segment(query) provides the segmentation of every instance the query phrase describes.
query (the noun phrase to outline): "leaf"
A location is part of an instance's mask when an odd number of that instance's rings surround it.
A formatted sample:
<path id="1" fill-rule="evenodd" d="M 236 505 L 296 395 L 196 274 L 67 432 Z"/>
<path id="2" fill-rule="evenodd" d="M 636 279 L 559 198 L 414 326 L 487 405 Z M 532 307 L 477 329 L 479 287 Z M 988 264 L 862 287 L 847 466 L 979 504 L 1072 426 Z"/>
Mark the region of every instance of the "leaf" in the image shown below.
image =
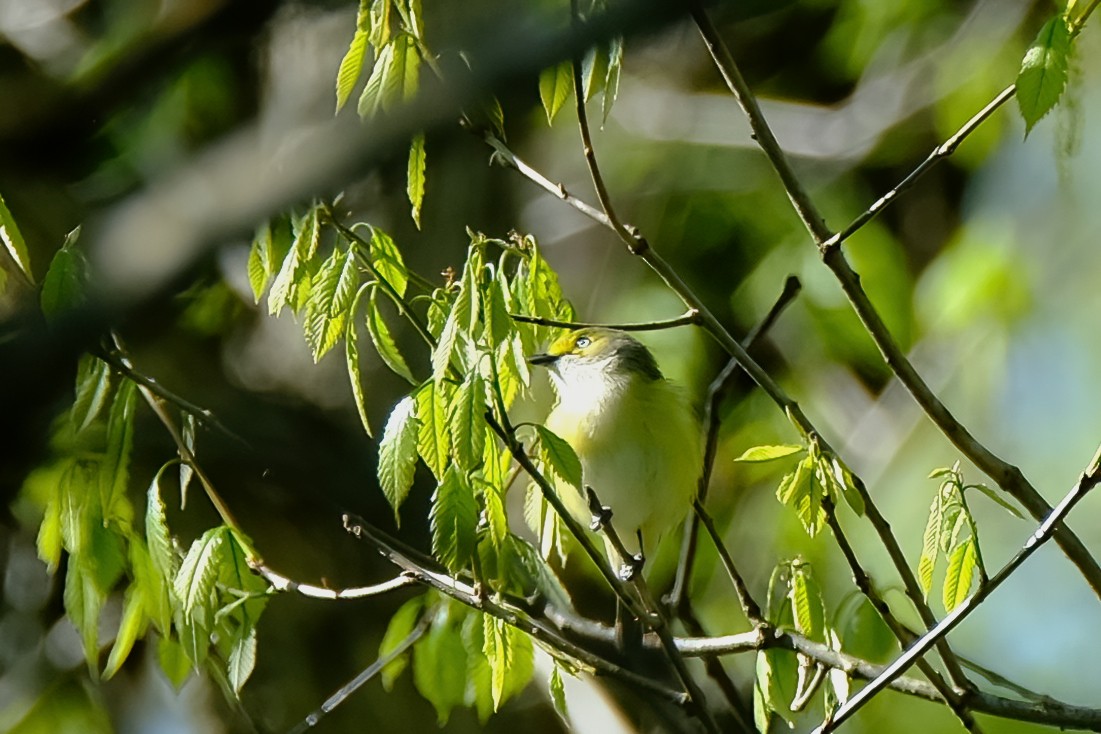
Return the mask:
<path id="1" fill-rule="evenodd" d="M 160 482 L 164 472 L 173 464 L 170 462 L 161 467 L 154 477 L 147 492 L 147 506 L 145 522 L 145 529 L 150 558 L 154 569 L 166 579 L 175 579 L 181 562 L 173 549 L 166 520 L 166 508 L 160 493 Z"/>
<path id="2" fill-rule="evenodd" d="M 785 505 L 793 509 L 810 537 L 814 537 L 825 523 L 826 519 L 821 503 L 821 488 L 815 480 L 815 466 L 812 457 L 808 454 L 793 471 L 784 477 L 777 491 L 777 498 Z"/>
<path id="3" fill-rule="evenodd" d="M 411 215 L 417 228 L 421 229 L 421 212 L 426 182 L 425 175 L 426 163 L 425 140 L 424 134 L 420 133 L 413 138 L 410 148 L 407 170 L 407 194 L 411 207 Z"/>
<path id="4" fill-rule="evenodd" d="M 445 725 L 452 709 L 464 703 L 467 679 L 468 656 L 457 627 L 445 619 L 441 622 L 433 624 L 424 637 L 413 648 L 413 665 L 414 683 L 417 689 L 435 708 L 439 725 Z"/>
<path id="5" fill-rule="evenodd" d="M 76 384 L 76 396 L 70 412 L 70 420 L 78 433 L 86 429 L 97 417 L 107 402 L 111 390 L 113 373 L 108 363 L 86 353 L 80 360 Z"/>
<path id="6" fill-rule="evenodd" d="M 923 548 L 919 559 L 918 572 L 919 582 L 927 599 L 932 586 L 933 579 L 940 541 L 940 531 L 943 517 L 941 497 L 939 490 L 931 504 L 925 529 L 923 535 Z"/>
<path id="7" fill-rule="evenodd" d="M 607 66 L 607 74 L 604 87 L 604 94 L 602 102 L 602 126 L 607 123 L 612 108 L 617 98 L 623 62 L 623 37 L 614 37 L 610 42 Z"/>
<path id="8" fill-rule="evenodd" d="M 598 45 L 589 50 L 583 61 L 581 75 L 585 101 L 589 100 L 604 88 L 606 81 L 608 69 L 608 55 L 606 50 Z"/>
<path id="9" fill-rule="evenodd" d="M 205 628 L 210 621 L 209 614 L 210 597 L 219 573 L 219 552 L 225 537 L 224 527 L 216 527 L 207 530 L 202 536 L 193 542 L 181 564 L 173 583 L 174 595 L 180 604 L 184 619 Z"/>
<path id="10" fill-rule="evenodd" d="M 335 112 L 339 113 L 349 98 L 362 72 L 371 29 L 369 5 L 361 2 L 357 15 L 357 27 L 348 49 L 341 61 L 336 78 L 336 107 Z"/>
<path id="11" fill-rule="evenodd" d="M 580 490 L 582 489 L 582 465 L 573 448 L 563 439 L 542 425 L 537 425 L 536 429 L 540 439 L 540 444 L 545 462 L 555 474 L 569 484 Z"/>
<path id="12" fill-rule="evenodd" d="M 85 288 L 87 280 L 87 262 L 82 252 L 74 247 L 80 231 L 79 227 L 70 232 L 63 246 L 55 253 L 42 284 L 40 300 L 43 313 L 48 320 L 53 320 L 64 313 L 80 306 L 85 301 Z"/>
<path id="13" fill-rule="evenodd" d="M 60 563 L 62 549 L 61 512 L 56 489 L 46 504 L 43 518 L 40 524 L 36 539 L 36 548 L 38 557 L 47 565 L 47 572 L 51 575 L 55 573 Z"/>
<path id="14" fill-rule="evenodd" d="M 734 460 L 735 462 L 748 463 L 761 463 L 773 461 L 785 458 L 804 451 L 804 447 L 800 445 L 762 445 L 748 449 L 740 456 Z"/>
<path id="15" fill-rule="evenodd" d="M 96 586 L 93 579 L 76 559 L 70 559 L 67 570 L 63 599 L 66 614 L 81 636 L 87 663 L 90 671 L 98 672 L 98 629 L 100 612 L 105 600 L 104 595 Z"/>
<path id="16" fill-rule="evenodd" d="M 103 674 L 103 679 L 110 679 L 119 669 L 128 656 L 135 642 L 144 632 L 148 625 L 149 619 L 145 609 L 144 598 L 142 591 L 137 583 L 132 583 L 127 589 L 124 600 L 122 616 L 118 631 L 106 664 Z"/>
<path id="17" fill-rule="evenodd" d="M 431 530 L 433 555 L 451 570 L 457 572 L 465 568 L 474 552 L 478 519 L 478 506 L 472 489 L 465 475 L 453 465 L 447 471 L 433 496 L 429 517 Z"/>
<path id="18" fill-rule="evenodd" d="M 975 570 L 977 566 L 977 548 L 974 536 L 970 536 L 954 547 L 949 554 L 947 571 L 943 589 L 943 602 L 946 612 L 950 612 L 965 600 L 970 593 Z"/>
<path id="19" fill-rule="evenodd" d="M 1034 125 L 1055 106 L 1065 90 L 1068 73 L 1068 58 L 1071 48 L 1071 35 L 1065 19 L 1061 14 L 1057 14 L 1044 24 L 1023 59 L 1016 83 L 1016 96 L 1021 114 L 1026 124 L 1026 136 Z"/>
<path id="20" fill-rule="evenodd" d="M 415 412 L 415 400 L 410 396 L 406 396 L 393 409 L 385 427 L 379 447 L 378 477 L 384 493 L 395 514 L 395 521 L 400 525 L 400 516 L 399 511 L 412 485 L 417 457 L 418 421 Z"/>
<path id="21" fill-rule="evenodd" d="M 181 419 L 181 437 L 188 454 L 194 458 L 196 447 L 196 420 L 194 414 L 185 412 Z M 194 468 L 182 450 L 180 454 L 181 461 L 179 467 L 179 484 L 181 500 L 181 509 L 185 509 L 188 489 L 194 476 Z"/>
<path id="22" fill-rule="evenodd" d="M 392 616 L 381 641 L 378 654 L 380 659 L 389 655 L 405 641 L 415 628 L 424 608 L 426 599 L 423 594 L 406 601 Z M 408 665 L 409 653 L 394 658 L 381 670 L 381 678 L 383 687 L 387 692 L 391 691 L 394 683 Z"/>
<path id="23" fill-rule="evenodd" d="M 268 297 L 268 309 L 270 315 L 276 315 L 287 305 L 294 307 L 294 302 L 303 280 L 308 273 L 308 263 L 314 256 L 320 243 L 321 229 L 318 213 L 319 209 L 315 206 L 295 222 L 295 237 L 292 245 L 283 260 L 272 284 Z"/>
<path id="24" fill-rule="evenodd" d="M 990 499 L 1005 509 L 1011 514 L 1019 519 L 1024 519 L 1022 513 L 1015 507 L 988 486 L 981 484 L 976 484 L 972 485 L 968 485 L 967 488 L 975 489 L 981 492 Z"/>
<path id="25" fill-rule="evenodd" d="M 146 544 L 139 538 L 133 536 L 129 543 L 129 560 L 134 583 L 142 596 L 143 607 L 146 617 L 153 622 L 160 634 L 164 635 L 169 633 L 172 620 L 172 605 L 169 588 L 169 579 L 156 568 Z"/>
<path id="26" fill-rule="evenodd" d="M 415 38 L 408 33 L 398 34 L 388 48 L 393 48 L 392 56 L 386 69 L 382 92 L 382 109 L 389 110 L 397 103 L 406 102 L 416 96 L 419 85 L 420 58 Z"/>
<path id="27" fill-rule="evenodd" d="M 366 321 L 372 341 L 380 357 L 390 370 L 414 386 L 419 384 L 414 378 L 392 335 L 382 315 L 377 302 L 377 289 L 372 289 L 368 304 Z"/>
<path id="28" fill-rule="evenodd" d="M 809 639 L 819 642 L 825 642 L 825 615 L 821 592 L 808 563 L 794 563 L 789 596 L 797 630 Z"/>
<path id="29" fill-rule="evenodd" d="M 354 256 L 349 252 L 336 249 L 323 265 L 312 282 L 304 327 L 308 344 L 310 345 L 315 363 L 335 346 L 346 330 L 346 324 L 359 284 L 360 272 Z"/>
<path id="30" fill-rule="evenodd" d="M 255 667 L 257 648 L 257 635 L 255 627 L 250 626 L 241 629 L 231 648 L 227 663 L 227 678 L 234 693 L 238 694 L 251 675 Z"/>
<path id="31" fill-rule="evenodd" d="M 482 652 L 489 665 L 491 680 L 491 693 L 494 711 L 497 712 L 510 695 L 523 689 L 530 679 L 533 669 L 533 651 L 530 638 L 502 620 L 487 614 L 483 614 L 483 645 Z"/>
<path id="32" fill-rule="evenodd" d="M 450 461 L 451 439 L 447 417 L 450 410 L 452 388 L 450 384 L 443 382 L 428 381 L 415 393 L 416 407 L 416 414 L 419 424 L 417 443 L 417 451 L 438 481 L 442 480 Z"/>
<path id="33" fill-rule="evenodd" d="M 169 638 L 161 637 L 158 642 L 157 656 L 160 667 L 169 680 L 178 691 L 189 676 L 192 669 L 191 663 L 181 643 Z"/>
<path id="34" fill-rule="evenodd" d="M 358 336 L 355 326 L 355 315 L 358 311 L 358 303 L 363 294 L 368 290 L 369 286 L 364 284 L 357 294 L 350 309 L 345 338 L 345 348 L 346 365 L 354 400 L 361 423 L 366 433 L 370 438 L 374 436 L 369 420 L 363 381 L 358 345 Z"/>
<path id="35" fill-rule="evenodd" d="M 560 670 L 560 665 L 555 660 L 548 683 L 550 698 L 554 709 L 564 722 L 568 724 L 570 720 L 565 693 L 565 689 Z"/>
<path id="36" fill-rule="evenodd" d="M 250 287 L 254 297 L 254 303 L 258 303 L 272 275 L 271 262 L 272 235 L 270 223 L 265 223 L 258 228 L 251 245 L 247 265 L 247 270 Z"/>
<path id="37" fill-rule="evenodd" d="M 109 415 L 107 433 L 107 444 L 104 457 L 100 465 L 99 490 L 104 521 L 114 520 L 128 526 L 132 518 L 132 508 L 126 493 L 129 480 L 129 465 L 133 441 L 134 417 L 137 400 L 136 384 L 128 380 L 122 383 L 117 392 Z"/>
<path id="38" fill-rule="evenodd" d="M 458 341 L 458 316 L 457 309 L 453 308 L 447 317 L 432 354 L 433 379 L 438 382 L 442 382 L 451 366 L 451 357 Z"/>
<path id="39" fill-rule="evenodd" d="M 31 284 L 35 283 L 32 271 L 28 248 L 21 232 L 11 212 L 2 196 L 0 196 L 0 238 L 12 259 L 23 273 Z"/>
<path id="40" fill-rule="evenodd" d="M 369 248 L 371 260 L 380 276 L 390 284 L 399 297 L 404 297 L 406 291 L 408 279 L 408 273 L 399 249 L 387 233 L 376 227 L 371 227 L 372 235 Z"/>
<path id="41" fill-rule="evenodd" d="M 384 81 L 393 62 L 394 54 L 394 44 L 387 44 L 381 48 L 376 58 L 370 75 L 357 104 L 357 111 L 360 117 L 365 119 L 375 114 L 382 107 Z"/>
<path id="42" fill-rule="evenodd" d="M 452 410 L 449 421 L 451 437 L 452 455 L 461 469 L 466 472 L 471 472 L 481 465 L 485 443 L 486 423 L 484 415 L 486 407 L 485 383 L 478 369 L 473 369 L 466 377 L 452 403 Z"/>
<path id="43" fill-rule="evenodd" d="M 495 349 L 506 341 L 512 332 L 512 320 L 508 310 L 501 281 L 505 277 L 499 273 L 497 278 L 488 281 L 483 288 L 482 300 L 484 307 L 484 318 L 486 325 L 485 333 L 491 347 Z"/>
<path id="44" fill-rule="evenodd" d="M 546 69 L 540 74 L 539 85 L 540 97 L 548 120 L 548 124 L 552 124 L 554 118 L 569 97 L 573 87 L 572 70 L 572 64 L 567 61 Z"/>

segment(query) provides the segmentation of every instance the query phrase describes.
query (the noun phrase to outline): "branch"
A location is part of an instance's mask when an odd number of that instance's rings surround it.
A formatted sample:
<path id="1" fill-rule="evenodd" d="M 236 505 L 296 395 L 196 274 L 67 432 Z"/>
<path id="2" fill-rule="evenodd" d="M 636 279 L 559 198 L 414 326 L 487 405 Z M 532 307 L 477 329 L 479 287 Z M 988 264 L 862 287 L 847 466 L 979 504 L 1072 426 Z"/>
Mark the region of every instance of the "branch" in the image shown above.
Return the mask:
<path id="1" fill-rule="evenodd" d="M 661 330 L 689 325 L 695 325 L 699 323 L 698 314 L 694 309 L 690 309 L 680 316 L 672 319 L 636 323 L 616 324 L 609 324 L 582 322 L 569 322 L 518 314 L 510 314 L 511 318 L 518 322 L 556 328 L 573 329 L 594 327 L 615 329 L 623 331 L 650 331 Z"/>
<path id="2" fill-rule="evenodd" d="M 1050 515 L 1052 508 L 1024 476 L 1020 469 L 997 456 L 971 435 L 931 390 L 903 353 L 865 292 L 839 247 L 826 247 L 832 235 L 808 194 L 795 175 L 790 163 L 772 132 L 730 52 L 698 2 L 693 8 L 692 14 L 717 67 L 748 119 L 755 138 L 779 177 L 790 200 L 821 253 L 825 263 L 835 275 L 852 306 L 890 368 L 941 432 L 970 460 L 1027 509 L 1038 521 Z M 1060 526 L 1055 530 L 1055 538 L 1060 547 L 1078 568 L 1096 594 L 1101 598 L 1101 567 L 1078 537 L 1066 527 Z M 928 626 L 933 617 L 922 613 L 923 621 Z"/>
<path id="3" fill-rule="evenodd" d="M 332 589 L 309 584 L 300 583 L 273 570 L 261 561 L 250 562 L 252 570 L 266 580 L 276 591 L 296 593 L 309 598 L 332 600 L 357 599 L 380 595 L 415 584 L 417 580 L 405 575 L 400 575 L 388 581 L 373 585 L 338 589 Z"/>
<path id="4" fill-rule="evenodd" d="M 1052 538 L 1058 525 L 1076 504 L 1095 486 L 1101 482 L 1101 447 L 1099 447 L 1089 466 L 1075 485 L 1054 510 L 1039 526 L 1013 558 L 971 596 L 954 609 L 920 638 L 901 656 L 838 710 L 831 722 L 818 729 L 823 733 L 831 731 L 846 720 L 892 680 L 903 672 L 920 656 L 961 622 L 991 594 L 1026 560 L 1045 543 Z"/>

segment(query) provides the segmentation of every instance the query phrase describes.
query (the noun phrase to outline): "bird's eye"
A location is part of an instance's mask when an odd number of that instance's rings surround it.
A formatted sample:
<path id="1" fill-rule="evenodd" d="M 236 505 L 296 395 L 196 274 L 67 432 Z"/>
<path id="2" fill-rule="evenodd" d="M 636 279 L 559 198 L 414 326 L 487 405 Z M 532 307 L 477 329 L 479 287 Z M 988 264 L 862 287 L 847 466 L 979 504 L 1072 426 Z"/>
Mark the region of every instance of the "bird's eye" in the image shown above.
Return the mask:
<path id="1" fill-rule="evenodd" d="M 584 336 L 578 338 L 575 342 L 575 347 L 579 349 L 583 349 L 587 347 L 591 344 L 591 338 Z"/>

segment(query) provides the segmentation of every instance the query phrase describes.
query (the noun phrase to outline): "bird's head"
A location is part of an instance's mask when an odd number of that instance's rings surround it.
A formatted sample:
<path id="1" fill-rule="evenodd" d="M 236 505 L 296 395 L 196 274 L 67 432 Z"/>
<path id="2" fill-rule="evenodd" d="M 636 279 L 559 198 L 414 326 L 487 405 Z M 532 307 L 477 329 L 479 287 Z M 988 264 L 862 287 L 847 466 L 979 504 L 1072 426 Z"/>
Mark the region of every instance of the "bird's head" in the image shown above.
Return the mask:
<path id="1" fill-rule="evenodd" d="M 585 327 L 569 332 L 552 342 L 544 353 L 532 356 L 529 360 L 532 364 L 548 366 L 559 389 L 571 383 L 590 381 L 596 379 L 619 382 L 639 378 L 652 381 L 662 379 L 662 374 L 651 352 L 641 343 L 625 331 L 600 327 Z"/>

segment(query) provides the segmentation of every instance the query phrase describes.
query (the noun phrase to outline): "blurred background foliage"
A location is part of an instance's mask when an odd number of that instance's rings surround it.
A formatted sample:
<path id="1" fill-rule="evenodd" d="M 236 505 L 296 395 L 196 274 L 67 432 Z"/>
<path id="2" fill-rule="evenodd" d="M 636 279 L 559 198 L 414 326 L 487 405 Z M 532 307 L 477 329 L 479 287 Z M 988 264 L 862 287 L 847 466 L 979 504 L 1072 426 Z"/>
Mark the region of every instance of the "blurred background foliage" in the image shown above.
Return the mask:
<path id="1" fill-rule="evenodd" d="M 1081 36 L 1069 98 L 1028 136 L 1010 105 L 995 114 L 963 146 L 845 246 L 871 297 L 921 373 L 981 440 L 1021 467 L 1051 500 L 1063 495 L 1093 451 L 1101 425 L 1101 348 L 1097 286 L 1101 139 L 1088 134 L 1101 94 L 1091 69 L 1100 49 L 1094 27 Z M 343 1 L 248 3 L 205 0 L 0 0 L 0 189 L 29 243 L 33 272 L 40 278 L 66 234 L 202 155 L 206 145 L 252 126 L 273 141 L 332 113 L 335 71 L 354 29 L 356 4 Z M 804 291 L 756 351 L 866 482 L 916 566 L 925 514 L 937 485 L 926 474 L 959 458 L 895 382 L 820 260 L 689 23 L 628 40 L 618 104 L 594 140 L 614 202 L 738 335 L 765 314 L 789 274 L 799 275 Z M 140 370 L 216 413 L 246 444 L 204 433 L 199 454 L 270 564 L 290 576 L 340 587 L 388 578 L 393 570 L 340 530 L 339 513 L 349 509 L 395 531 L 374 476 L 375 447 L 359 427 L 342 366 L 332 357 L 315 366 L 290 315 L 272 320 L 253 305 L 245 280 L 246 233 L 195 264 L 165 294 L 122 325 Z M 1014 79 L 1024 51 L 1053 4 L 1003 0 L 761 0 L 716 4 L 711 10 L 783 144 L 835 230 L 845 225 Z M 285 731 L 374 658 L 388 617 L 409 594 L 333 604 L 286 595 L 271 603 L 261 623 L 258 669 L 237 703 L 226 703 L 216 686 L 194 677 L 176 692 L 141 648 L 115 679 L 90 683 L 75 632 L 62 617 L 59 584 L 35 558 L 36 467 L 48 457 L 44 427 L 64 406 L 75 363 L 42 364 L 42 379 L 56 386 L 20 426 L 0 473 L 5 508 L 0 549 L 0 729 L 21 732 Z M 469 228 L 499 237 L 514 229 L 535 234 L 583 320 L 634 321 L 677 316 L 681 304 L 608 233 L 489 160 L 489 148 L 455 126 L 430 133 L 423 229 L 413 226 L 405 197 L 405 148 L 345 188 L 345 205 L 392 234 L 413 268 L 429 276 L 461 263 Z M 1051 548 L 1043 550 L 951 638 L 957 650 L 1027 686 L 1076 703 L 1097 705 L 1101 662 L 1091 644 L 1101 613 L 1078 574 Z M 815 566 L 830 610 L 844 610 L 871 657 L 886 655 L 882 630 L 853 601 L 847 568 L 827 537 L 809 541 L 793 516 L 774 500 L 776 472 L 730 461 L 749 446 L 795 439 L 774 405 L 744 382 L 727 401 L 710 502 L 750 588 L 761 598 L 776 562 L 801 555 Z M 533 83 L 502 93 L 509 144 L 538 170 L 590 201 L 588 178 L 568 108 L 548 127 Z M 405 677 L 388 694 L 373 682 L 324 720 L 320 731 L 419 731 L 435 727 L 435 715 Z M 566 11 L 564 2 L 423 1 L 428 38 L 441 48 L 500 14 Z M 724 362 L 718 347 L 688 328 L 644 335 L 668 373 L 699 397 Z M 889 693 L 874 701 L 849 728 L 854 731 L 926 732 L 959 729 L 946 709 Z M 696 606 L 713 633 L 740 631 L 734 599 L 705 551 L 695 581 Z M 484 725 L 487 731 L 560 731 L 543 692 L 536 685 Z M 978 501 L 984 556 L 994 568 L 1018 548 L 1032 527 Z M 137 492 L 174 448 L 150 415 L 139 415 L 132 489 Z M 33 327 L 34 293 L 2 259 L 4 340 Z M 379 427 L 404 387 L 386 368 L 372 362 L 367 390 L 373 424 Z M 882 588 L 898 586 L 869 526 L 846 522 L 859 554 Z M 424 548 L 430 482 L 425 472 L 406 507 L 401 537 Z M 200 501 L 169 516 L 174 532 L 189 540 L 216 520 Z M 1096 499 L 1086 499 L 1070 523 L 1092 549 L 1101 552 Z M 481 730 L 475 714 L 455 712 L 444 731 Z M 751 681 L 751 656 L 727 663 L 741 685 Z M 1030 731 L 1030 725 L 984 719 L 986 731 Z M 916 623 L 899 594 L 888 593 L 899 615 Z M 423 358 L 413 335 L 400 333 L 402 348 Z M 602 726 L 580 703 L 574 718 Z"/>

